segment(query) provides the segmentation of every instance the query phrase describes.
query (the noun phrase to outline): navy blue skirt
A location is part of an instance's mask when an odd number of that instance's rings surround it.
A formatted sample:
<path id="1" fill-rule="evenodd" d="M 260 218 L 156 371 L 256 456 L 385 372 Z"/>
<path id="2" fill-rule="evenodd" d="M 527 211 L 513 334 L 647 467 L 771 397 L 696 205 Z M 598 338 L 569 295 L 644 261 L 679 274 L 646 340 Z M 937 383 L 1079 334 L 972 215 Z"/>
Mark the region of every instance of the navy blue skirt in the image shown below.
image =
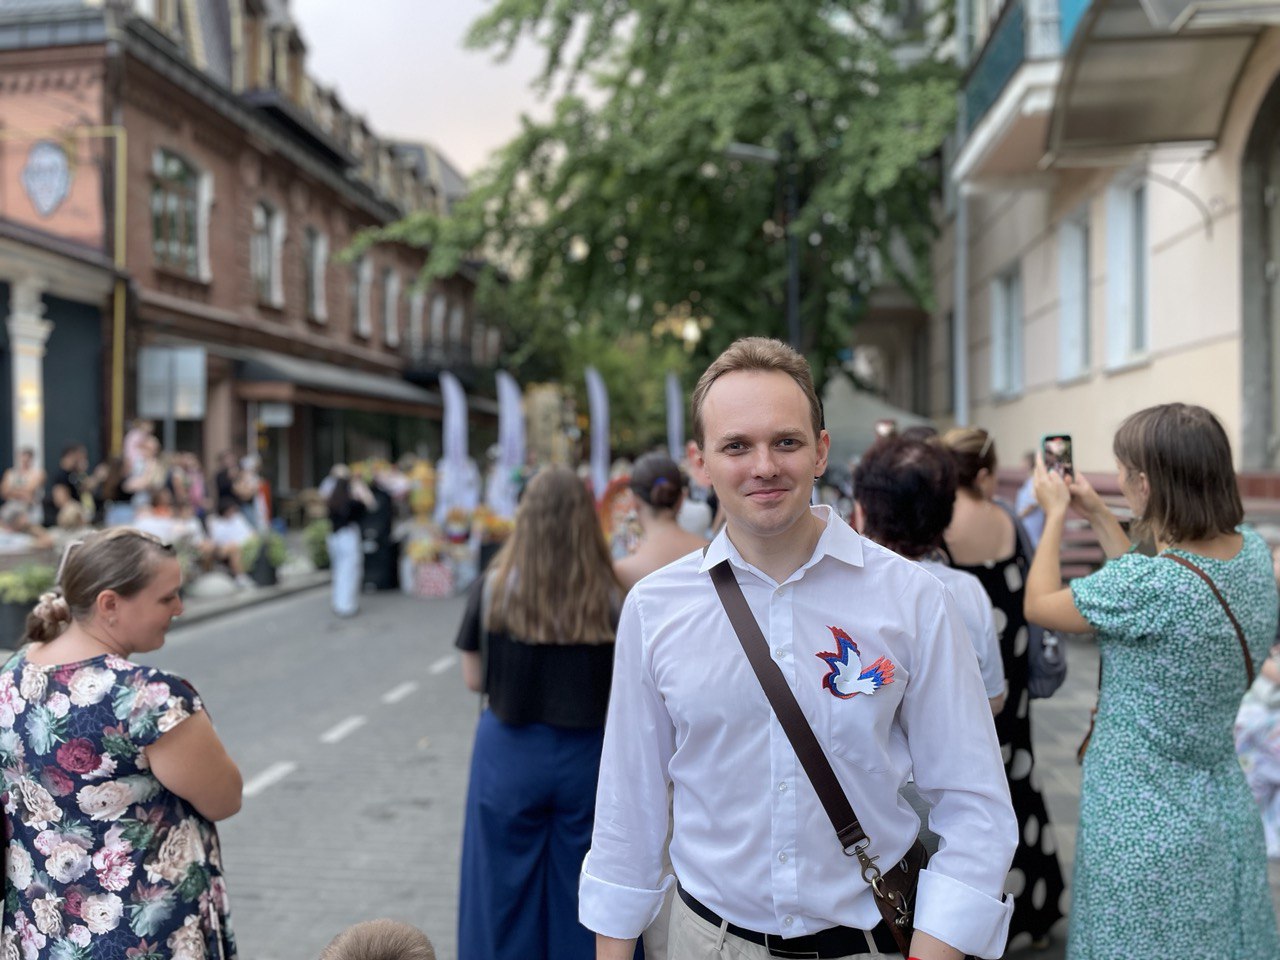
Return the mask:
<path id="1" fill-rule="evenodd" d="M 604 729 L 574 730 L 539 724 L 508 726 L 487 710 L 481 715 L 473 750 L 463 838 L 458 935 L 458 960 L 595 960 L 594 935 L 578 922 L 578 880 L 590 842 Z"/>

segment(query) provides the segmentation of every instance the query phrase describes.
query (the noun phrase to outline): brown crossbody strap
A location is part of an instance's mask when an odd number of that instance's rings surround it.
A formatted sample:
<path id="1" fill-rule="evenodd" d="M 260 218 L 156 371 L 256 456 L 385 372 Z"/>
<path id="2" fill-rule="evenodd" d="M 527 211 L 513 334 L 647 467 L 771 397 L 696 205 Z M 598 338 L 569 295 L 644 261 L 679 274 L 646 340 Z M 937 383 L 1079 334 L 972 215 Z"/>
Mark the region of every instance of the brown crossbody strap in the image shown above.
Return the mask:
<path id="1" fill-rule="evenodd" d="M 782 672 L 770 654 L 769 647 L 741 590 L 729 562 L 724 560 L 714 566 L 710 572 L 715 589 L 746 655 L 776 716 L 817 794 L 846 853 L 854 856 L 853 848 L 867 838 L 823 750 L 801 710 Z"/>
<path id="2" fill-rule="evenodd" d="M 1253 684 L 1255 677 L 1255 667 L 1247 645 L 1245 634 L 1239 622 L 1220 591 L 1214 582 L 1199 566 L 1180 556 L 1165 553 L 1161 556 L 1176 562 L 1197 574 L 1208 586 L 1222 607 L 1234 628 L 1241 647 L 1244 659 L 1247 677 L 1247 687 Z"/>

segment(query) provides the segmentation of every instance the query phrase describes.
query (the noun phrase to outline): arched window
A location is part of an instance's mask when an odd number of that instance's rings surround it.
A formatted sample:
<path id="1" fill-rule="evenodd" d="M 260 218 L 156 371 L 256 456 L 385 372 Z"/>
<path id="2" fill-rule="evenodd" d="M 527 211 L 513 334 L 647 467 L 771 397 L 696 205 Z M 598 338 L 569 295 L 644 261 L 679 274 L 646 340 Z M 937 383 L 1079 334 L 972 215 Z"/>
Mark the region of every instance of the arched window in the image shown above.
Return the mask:
<path id="1" fill-rule="evenodd" d="M 201 276 L 201 260 L 202 236 L 204 228 L 201 198 L 201 177 L 196 168 L 178 154 L 160 148 L 153 156 L 151 205 L 153 240 L 153 253 L 157 265 L 193 277 Z"/>

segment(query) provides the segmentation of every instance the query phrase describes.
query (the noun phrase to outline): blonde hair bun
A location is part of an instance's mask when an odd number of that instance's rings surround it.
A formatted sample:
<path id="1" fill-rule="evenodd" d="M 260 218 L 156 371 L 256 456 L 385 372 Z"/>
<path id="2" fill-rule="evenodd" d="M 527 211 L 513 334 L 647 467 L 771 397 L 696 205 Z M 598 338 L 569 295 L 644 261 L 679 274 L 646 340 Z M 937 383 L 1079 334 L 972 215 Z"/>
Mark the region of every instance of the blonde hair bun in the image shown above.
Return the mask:
<path id="1" fill-rule="evenodd" d="M 72 619 L 70 607 L 65 597 L 54 590 L 41 595 L 32 612 L 40 620 L 53 625 L 68 622 Z"/>

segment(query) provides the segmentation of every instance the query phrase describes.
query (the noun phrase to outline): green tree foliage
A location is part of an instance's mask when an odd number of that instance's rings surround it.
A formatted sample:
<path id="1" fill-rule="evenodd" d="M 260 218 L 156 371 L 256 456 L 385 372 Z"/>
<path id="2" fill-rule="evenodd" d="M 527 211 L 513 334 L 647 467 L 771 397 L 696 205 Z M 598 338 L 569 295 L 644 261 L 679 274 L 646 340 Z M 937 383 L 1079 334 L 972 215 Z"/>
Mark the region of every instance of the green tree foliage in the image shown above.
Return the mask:
<path id="1" fill-rule="evenodd" d="M 802 204 L 792 229 L 801 246 L 803 347 L 821 378 L 849 341 L 851 329 L 873 283 L 894 280 L 925 302 L 933 155 L 954 120 L 955 75 L 951 68 L 931 56 L 905 67 L 894 56 L 902 47 L 879 28 L 893 11 L 878 3 L 789 0 L 500 0 L 473 26 L 469 43 L 505 54 L 530 39 L 546 51 L 540 86 L 555 106 L 545 123 L 524 118 L 522 130 L 473 181 L 471 194 L 446 218 L 420 214 L 364 239 L 403 241 L 431 249 L 427 274 L 446 277 L 478 251 L 504 271 L 503 281 L 482 283 L 484 308 L 509 328 L 507 361 L 524 379 L 576 376 L 587 348 L 619 356 L 595 358 L 600 367 L 616 367 L 620 381 L 608 380 L 619 429 L 647 436 L 632 389 L 639 374 L 653 379 L 660 396 L 662 371 L 641 365 L 683 358 L 689 376 L 736 337 L 761 333 L 785 338 L 786 238 L 784 183 L 791 172 Z M 734 143 L 754 144 L 778 151 L 778 163 L 744 161 Z"/>

